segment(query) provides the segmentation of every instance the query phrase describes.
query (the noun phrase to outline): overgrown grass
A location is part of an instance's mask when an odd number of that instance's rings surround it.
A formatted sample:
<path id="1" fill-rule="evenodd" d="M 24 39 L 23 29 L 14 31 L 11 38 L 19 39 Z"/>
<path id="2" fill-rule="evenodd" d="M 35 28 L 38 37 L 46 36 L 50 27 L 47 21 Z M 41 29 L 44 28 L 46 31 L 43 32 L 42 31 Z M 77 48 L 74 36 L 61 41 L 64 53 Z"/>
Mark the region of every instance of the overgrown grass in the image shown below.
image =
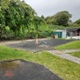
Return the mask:
<path id="1" fill-rule="evenodd" d="M 80 65 L 69 61 L 58 57 L 47 52 L 44 52 L 44 51 L 33 54 L 33 53 L 20 50 L 16 49 L 14 49 L 4 46 L 0 46 L 0 60 L 9 60 L 18 59 L 22 59 L 27 60 L 32 62 L 41 64 L 48 68 L 53 72 L 63 79 L 64 80 L 79 80 L 80 78 Z"/>
<path id="2" fill-rule="evenodd" d="M 69 53 L 67 54 L 70 54 L 76 57 L 80 58 L 80 50 L 79 52 L 75 52 Z"/>
<path id="3" fill-rule="evenodd" d="M 55 47 L 55 49 L 63 50 L 68 49 L 80 49 L 80 41 L 74 41 L 72 42 L 71 42 L 58 46 Z"/>

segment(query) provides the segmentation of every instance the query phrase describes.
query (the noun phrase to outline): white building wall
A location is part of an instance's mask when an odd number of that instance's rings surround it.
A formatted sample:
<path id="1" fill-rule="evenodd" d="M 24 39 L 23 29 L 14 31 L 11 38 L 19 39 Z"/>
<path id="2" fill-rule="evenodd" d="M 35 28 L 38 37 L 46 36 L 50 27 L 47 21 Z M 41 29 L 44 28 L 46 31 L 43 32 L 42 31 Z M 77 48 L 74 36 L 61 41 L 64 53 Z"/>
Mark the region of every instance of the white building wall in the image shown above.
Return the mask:
<path id="1" fill-rule="evenodd" d="M 65 30 L 63 30 L 62 33 L 62 38 L 66 38 L 67 31 Z"/>

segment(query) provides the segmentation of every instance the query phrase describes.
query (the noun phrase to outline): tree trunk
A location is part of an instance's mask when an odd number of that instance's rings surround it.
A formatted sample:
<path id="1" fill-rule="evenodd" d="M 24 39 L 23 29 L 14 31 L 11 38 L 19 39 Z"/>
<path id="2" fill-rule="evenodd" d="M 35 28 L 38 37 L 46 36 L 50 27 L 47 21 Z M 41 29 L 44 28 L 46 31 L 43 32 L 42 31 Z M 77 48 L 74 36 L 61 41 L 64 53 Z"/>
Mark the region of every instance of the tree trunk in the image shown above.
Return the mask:
<path id="1" fill-rule="evenodd" d="M 36 34 L 36 40 L 35 44 L 39 44 L 38 37 L 38 31 Z"/>

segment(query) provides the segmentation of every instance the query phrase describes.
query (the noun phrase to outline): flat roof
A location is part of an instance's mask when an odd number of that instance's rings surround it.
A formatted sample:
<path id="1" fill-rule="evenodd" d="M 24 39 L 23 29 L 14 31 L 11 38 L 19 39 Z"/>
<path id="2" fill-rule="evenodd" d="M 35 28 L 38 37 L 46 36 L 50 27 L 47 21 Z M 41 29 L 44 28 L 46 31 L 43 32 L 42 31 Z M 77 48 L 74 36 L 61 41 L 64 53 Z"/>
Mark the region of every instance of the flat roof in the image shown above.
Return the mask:
<path id="1" fill-rule="evenodd" d="M 61 32 L 65 30 L 54 30 L 56 32 L 60 32 L 61 31 Z"/>
<path id="2" fill-rule="evenodd" d="M 70 31 L 76 31 L 80 29 L 80 28 L 66 28 L 66 31 L 72 32 Z M 65 30 L 64 28 L 63 30 Z"/>

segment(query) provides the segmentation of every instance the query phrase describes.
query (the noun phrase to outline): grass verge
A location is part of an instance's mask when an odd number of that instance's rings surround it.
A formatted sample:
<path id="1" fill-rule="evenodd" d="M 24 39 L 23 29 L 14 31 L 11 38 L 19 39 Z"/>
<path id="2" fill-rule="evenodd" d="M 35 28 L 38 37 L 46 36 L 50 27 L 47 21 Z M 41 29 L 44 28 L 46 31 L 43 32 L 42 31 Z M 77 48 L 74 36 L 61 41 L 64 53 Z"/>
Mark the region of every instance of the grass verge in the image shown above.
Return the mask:
<path id="1" fill-rule="evenodd" d="M 33 54 L 34 53 L 24 51 L 22 50 L 14 49 L 4 46 L 0 46 L 0 60 L 7 60 L 22 59 L 26 60 L 36 63 L 38 63 L 45 66 L 46 67 L 50 69 L 48 70 L 50 70 L 56 74 L 64 80 L 79 80 L 80 78 L 80 65 L 69 61 L 58 57 L 47 52 L 44 52 L 44 51 Z"/>
<path id="2" fill-rule="evenodd" d="M 80 58 L 80 50 L 79 52 L 75 52 L 69 53 L 67 54 L 70 54 L 76 57 Z"/>
<path id="3" fill-rule="evenodd" d="M 74 41 L 72 42 L 71 42 L 61 45 L 55 47 L 55 49 L 61 50 L 70 49 L 80 49 L 80 41 Z"/>

